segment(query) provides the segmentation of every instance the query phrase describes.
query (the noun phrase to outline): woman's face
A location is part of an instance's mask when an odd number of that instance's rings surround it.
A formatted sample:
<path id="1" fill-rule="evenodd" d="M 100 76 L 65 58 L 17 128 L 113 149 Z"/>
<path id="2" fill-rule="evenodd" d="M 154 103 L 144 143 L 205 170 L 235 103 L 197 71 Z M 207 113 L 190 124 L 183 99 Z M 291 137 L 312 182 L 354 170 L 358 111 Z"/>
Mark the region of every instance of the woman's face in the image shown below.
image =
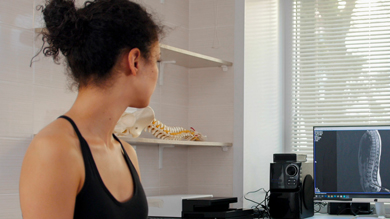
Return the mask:
<path id="1" fill-rule="evenodd" d="M 160 61 L 160 48 L 159 43 L 157 40 L 152 46 L 150 51 L 150 55 L 148 59 L 142 59 L 142 62 L 140 64 L 140 70 L 139 74 L 141 80 L 140 81 L 140 87 L 139 85 L 140 92 L 137 92 L 139 96 L 138 99 L 137 97 L 140 106 L 136 106 L 136 107 L 141 108 L 147 107 L 149 105 L 150 99 L 155 89 L 158 78 L 158 61 Z"/>

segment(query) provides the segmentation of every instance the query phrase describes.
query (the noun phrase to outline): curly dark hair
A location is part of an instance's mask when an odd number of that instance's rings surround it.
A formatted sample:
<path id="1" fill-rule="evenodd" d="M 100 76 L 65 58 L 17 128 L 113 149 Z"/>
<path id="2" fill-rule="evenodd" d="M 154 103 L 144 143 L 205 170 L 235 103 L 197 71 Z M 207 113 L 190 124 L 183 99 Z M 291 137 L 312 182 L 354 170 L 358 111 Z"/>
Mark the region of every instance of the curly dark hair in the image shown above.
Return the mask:
<path id="1" fill-rule="evenodd" d="M 73 0 L 47 0 L 45 6 L 40 6 L 39 10 L 42 10 L 47 31 L 42 31 L 42 38 L 43 42 L 49 44 L 42 49 L 45 56 L 52 56 L 55 62 L 58 63 L 59 55 L 60 51 L 66 59 L 67 66 L 71 76 L 75 83 L 79 87 L 92 83 L 96 85 L 103 85 L 111 76 L 111 71 L 120 55 L 124 52 L 135 48 L 139 48 L 144 58 L 149 58 L 152 44 L 158 41 L 159 37 L 163 32 L 163 27 L 157 24 L 146 10 L 138 4 L 127 0 L 97 0 L 85 2 L 84 7 L 77 9 Z"/>

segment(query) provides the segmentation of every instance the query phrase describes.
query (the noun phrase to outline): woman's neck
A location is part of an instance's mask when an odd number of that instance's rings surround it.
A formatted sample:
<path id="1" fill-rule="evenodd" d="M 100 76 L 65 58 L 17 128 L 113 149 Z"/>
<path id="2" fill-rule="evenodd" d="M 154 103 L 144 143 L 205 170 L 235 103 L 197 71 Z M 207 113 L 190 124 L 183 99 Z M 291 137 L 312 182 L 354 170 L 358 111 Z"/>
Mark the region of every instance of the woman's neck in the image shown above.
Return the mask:
<path id="1" fill-rule="evenodd" d="M 116 95 L 114 91 L 109 89 L 102 89 L 95 87 L 89 87 L 78 90 L 79 92 L 75 102 L 71 109 L 65 114 L 75 120 L 84 137 L 91 139 L 98 142 L 103 141 L 105 145 L 110 146 L 112 139 L 112 134 L 115 126 L 120 117 L 126 109 L 128 105 L 127 104 L 120 95 Z"/>

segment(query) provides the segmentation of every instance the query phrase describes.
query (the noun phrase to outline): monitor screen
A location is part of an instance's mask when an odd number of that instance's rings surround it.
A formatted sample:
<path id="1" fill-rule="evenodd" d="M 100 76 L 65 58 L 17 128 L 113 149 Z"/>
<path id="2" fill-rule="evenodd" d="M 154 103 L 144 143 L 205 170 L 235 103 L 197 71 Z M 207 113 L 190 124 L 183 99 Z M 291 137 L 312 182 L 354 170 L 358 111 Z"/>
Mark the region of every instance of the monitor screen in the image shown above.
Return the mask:
<path id="1" fill-rule="evenodd" d="M 357 198 L 390 198 L 390 131 L 390 126 L 323 127 L 316 126 L 313 131 L 314 163 L 314 177 L 315 199 L 320 200 L 329 200 L 348 201 Z"/>

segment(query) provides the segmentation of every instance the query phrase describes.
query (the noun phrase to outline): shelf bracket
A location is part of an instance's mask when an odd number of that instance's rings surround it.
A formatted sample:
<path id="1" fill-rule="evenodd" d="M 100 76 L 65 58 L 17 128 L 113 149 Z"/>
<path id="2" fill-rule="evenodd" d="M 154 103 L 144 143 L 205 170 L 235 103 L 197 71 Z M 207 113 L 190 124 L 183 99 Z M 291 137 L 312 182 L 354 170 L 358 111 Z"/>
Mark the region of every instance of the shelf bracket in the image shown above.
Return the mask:
<path id="1" fill-rule="evenodd" d="M 164 65 L 167 64 L 174 64 L 177 62 L 174 60 L 170 61 L 160 61 L 159 64 L 159 85 L 163 85 L 164 69 Z"/>
<path id="2" fill-rule="evenodd" d="M 228 66 L 224 65 L 221 66 L 221 67 L 224 72 L 228 71 Z"/>
<path id="3" fill-rule="evenodd" d="M 159 143 L 159 169 L 162 169 L 163 153 L 164 148 L 172 148 L 175 146 L 173 145 L 160 145 Z"/>
<path id="4" fill-rule="evenodd" d="M 226 152 L 230 149 L 229 148 L 228 146 L 221 146 L 222 151 Z"/>

